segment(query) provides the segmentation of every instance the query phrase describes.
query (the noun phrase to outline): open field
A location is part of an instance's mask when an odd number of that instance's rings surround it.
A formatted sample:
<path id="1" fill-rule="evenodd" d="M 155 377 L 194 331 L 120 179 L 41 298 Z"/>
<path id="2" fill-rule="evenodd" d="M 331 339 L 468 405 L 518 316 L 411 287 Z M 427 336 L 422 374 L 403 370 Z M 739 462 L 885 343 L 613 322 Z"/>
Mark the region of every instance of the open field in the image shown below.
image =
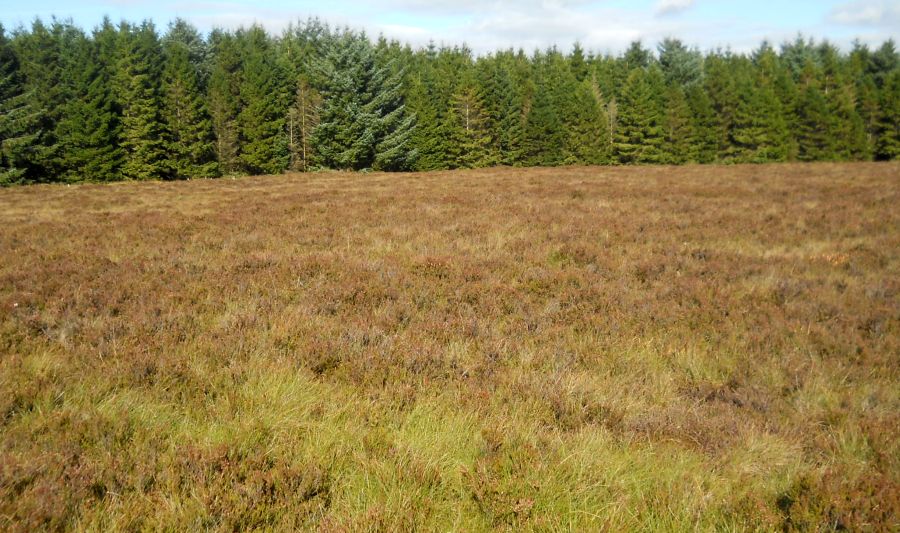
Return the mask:
<path id="1" fill-rule="evenodd" d="M 898 530 L 900 520 L 900 163 L 753 166 L 506 169 L 418 174 L 319 174 L 168 183 L 25 187 L 0 191 L 0 529 L 180 529 L 305 528 L 329 531 L 432 530 L 738 530 L 807 529 Z"/>

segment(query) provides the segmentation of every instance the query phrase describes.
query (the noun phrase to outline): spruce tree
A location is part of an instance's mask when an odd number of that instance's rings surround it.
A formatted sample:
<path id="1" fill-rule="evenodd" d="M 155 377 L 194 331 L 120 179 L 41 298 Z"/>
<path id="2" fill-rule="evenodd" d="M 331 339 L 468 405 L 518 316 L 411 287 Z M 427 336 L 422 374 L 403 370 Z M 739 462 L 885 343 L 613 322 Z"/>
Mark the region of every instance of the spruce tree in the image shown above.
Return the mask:
<path id="1" fill-rule="evenodd" d="M 725 157 L 728 161 L 758 163 L 786 160 L 787 155 L 787 129 L 780 104 L 771 81 L 754 75 L 749 64 L 743 62 L 737 65 L 735 75 L 737 82 L 737 104 L 734 111 L 732 125 L 729 131 L 729 145 L 725 152 Z"/>
<path id="2" fill-rule="evenodd" d="M 39 132 L 38 113 L 31 106 L 27 93 L 23 92 L 18 69 L 18 61 L 6 38 L 3 26 L 0 23 L 0 186 L 27 182 L 26 170 L 33 153 Z"/>
<path id="3" fill-rule="evenodd" d="M 232 34 L 215 30 L 210 37 L 212 60 L 208 90 L 208 107 L 215 139 L 215 153 L 220 172 L 230 175 L 240 172 L 242 166 L 239 156 L 239 147 L 240 139 L 238 123 L 238 116 L 241 108 L 240 93 L 242 62 L 236 39 Z"/>
<path id="4" fill-rule="evenodd" d="M 665 96 L 665 104 L 664 123 L 665 137 L 664 150 L 665 154 L 664 161 L 670 164 L 679 164 L 698 161 L 697 146 L 690 108 L 683 90 L 678 85 L 673 85 L 667 88 Z"/>
<path id="5" fill-rule="evenodd" d="M 285 132 L 285 119 L 287 108 L 283 73 L 275 61 L 275 56 L 268 36 L 260 26 L 254 26 L 247 30 L 242 30 L 238 35 L 242 53 L 242 77 L 239 91 L 241 108 L 237 118 L 237 124 L 240 137 L 240 158 L 244 170 L 251 173 L 279 174 L 288 167 L 290 159 L 287 136 Z"/>
<path id="6" fill-rule="evenodd" d="M 688 101 L 692 118 L 693 144 L 689 152 L 698 163 L 711 163 L 715 161 L 718 153 L 719 141 L 717 134 L 717 119 L 710 100 L 703 86 L 698 83 L 688 87 L 686 96 Z"/>
<path id="7" fill-rule="evenodd" d="M 105 31 L 113 32 L 108 37 L 115 39 L 115 30 L 107 19 L 103 27 L 97 30 L 93 42 L 83 37 L 65 50 L 64 54 L 69 58 L 64 67 L 64 78 L 70 86 L 68 90 L 70 97 L 62 109 L 60 119 L 56 126 L 56 136 L 59 146 L 57 165 L 61 172 L 60 178 L 65 182 L 92 181 L 112 181 L 120 178 L 120 169 L 123 162 L 123 152 L 119 146 L 120 126 L 118 111 L 112 96 L 111 66 L 104 63 L 100 53 L 101 33 Z"/>
<path id="8" fill-rule="evenodd" d="M 880 160 L 890 160 L 900 158 L 900 69 L 896 69 L 885 80 L 881 95 L 881 103 L 877 123 L 877 131 L 876 158 Z"/>
<path id="9" fill-rule="evenodd" d="M 62 78 L 62 64 L 60 53 L 65 47 L 71 25 L 67 25 L 55 20 L 48 26 L 39 19 L 34 19 L 29 32 L 17 32 L 11 44 L 14 48 L 19 62 L 19 77 L 22 89 L 29 108 L 38 112 L 37 119 L 38 132 L 37 137 L 32 144 L 27 165 L 27 172 L 32 181 L 53 181 L 58 178 L 60 169 L 55 165 L 59 158 L 59 147 L 55 135 L 57 122 L 60 118 L 60 112 L 67 99 L 64 90 L 66 86 Z"/>
<path id="10" fill-rule="evenodd" d="M 705 64 L 704 89 L 712 108 L 715 119 L 712 130 L 716 141 L 716 160 L 727 158 L 732 151 L 730 144 L 730 135 L 734 122 L 738 99 L 735 72 L 737 68 L 737 63 L 733 57 L 715 53 L 706 57 Z"/>
<path id="11" fill-rule="evenodd" d="M 451 82 L 456 76 L 442 72 L 445 49 L 437 50 L 433 43 L 418 54 L 414 66 L 406 103 L 417 118 L 417 125 L 412 134 L 411 143 L 418 155 L 415 168 L 419 170 L 435 170 L 449 168 L 449 140 L 444 131 L 446 123 L 445 114 L 449 107 L 448 102 L 451 89 Z"/>
<path id="12" fill-rule="evenodd" d="M 376 69 L 372 77 L 372 98 L 363 108 L 364 112 L 374 118 L 374 160 L 372 166 L 374 170 L 388 171 L 407 170 L 414 166 L 418 154 L 411 142 L 416 123 L 415 115 L 406 108 L 403 91 L 403 79 L 406 72 L 398 60 L 389 49 L 378 55 L 375 63 Z"/>
<path id="13" fill-rule="evenodd" d="M 568 121 L 568 133 L 564 149 L 564 162 L 568 164 L 596 165 L 609 162 L 609 126 L 604 104 L 597 85 L 591 80 L 586 79 L 576 85 L 574 93 L 571 98 L 573 105 L 574 112 Z"/>
<path id="14" fill-rule="evenodd" d="M 795 111 L 796 119 L 796 137 L 798 148 L 798 160 L 805 161 L 828 160 L 833 158 L 834 151 L 833 142 L 830 132 L 831 119 L 826 101 L 819 84 L 818 70 L 810 58 L 805 65 L 800 83 L 801 90 L 798 97 Z"/>
<path id="15" fill-rule="evenodd" d="M 662 82 L 661 75 L 655 76 L 641 68 L 635 68 L 628 77 L 618 107 L 618 117 L 614 144 L 617 160 L 624 164 L 634 163 L 643 164 L 661 163 L 665 159 L 663 146 L 665 138 L 663 111 L 657 89 Z"/>
<path id="16" fill-rule="evenodd" d="M 313 165 L 315 158 L 315 146 L 312 139 L 312 134 L 319 121 L 319 110 L 322 100 L 321 96 L 311 85 L 304 76 L 298 76 L 293 102 L 288 111 L 287 123 L 290 155 L 291 156 L 290 169 L 297 171 L 309 171 Z"/>
<path id="17" fill-rule="evenodd" d="M 667 86 L 687 87 L 699 81 L 702 73 L 702 56 L 699 51 L 687 47 L 679 39 L 666 38 L 658 45 L 659 63 L 664 75 Z"/>
<path id="18" fill-rule="evenodd" d="M 417 154 L 411 142 L 414 125 L 414 116 L 406 112 L 400 88 L 401 76 L 390 61 L 379 64 L 372 46 L 365 35 L 345 31 L 329 51 L 320 66 L 324 83 L 321 92 L 324 98 L 319 123 L 313 133 L 320 163 L 330 168 L 359 170 L 368 168 L 388 170 L 397 170 L 409 167 L 414 163 Z"/>
<path id="19" fill-rule="evenodd" d="M 174 179 L 183 179 L 213 177 L 218 175 L 218 165 L 215 159 L 215 151 L 212 124 L 206 109 L 204 98 L 200 86 L 200 74 L 197 69 L 197 63 L 191 61 L 190 40 L 182 40 L 183 35 L 191 35 L 183 29 L 174 35 L 167 35 L 163 47 L 165 62 L 162 78 L 162 117 L 164 125 L 167 177 Z"/>
<path id="20" fill-rule="evenodd" d="M 462 81 L 452 95 L 449 108 L 446 114 L 446 131 L 450 142 L 451 168 L 472 168 L 488 166 L 493 163 L 490 157 L 491 136 L 482 98 L 478 87 L 473 79 L 467 78 Z"/>
<path id="21" fill-rule="evenodd" d="M 163 137 L 163 125 L 160 119 L 159 81 L 160 77 L 159 61 L 161 57 L 158 37 L 152 23 L 144 22 L 138 28 L 123 23 L 120 29 L 120 57 L 115 82 L 118 103 L 121 107 L 122 123 L 119 142 L 124 152 L 124 161 L 120 171 L 124 178 L 133 180 L 160 179 L 166 176 L 165 148 Z"/>
<path id="22" fill-rule="evenodd" d="M 522 97 L 520 91 L 517 87 L 511 71 L 506 65 L 498 67 L 497 78 L 497 116 L 494 122 L 497 157 L 500 164 L 513 166 L 523 163 L 523 154 L 525 143 L 525 132 Z"/>

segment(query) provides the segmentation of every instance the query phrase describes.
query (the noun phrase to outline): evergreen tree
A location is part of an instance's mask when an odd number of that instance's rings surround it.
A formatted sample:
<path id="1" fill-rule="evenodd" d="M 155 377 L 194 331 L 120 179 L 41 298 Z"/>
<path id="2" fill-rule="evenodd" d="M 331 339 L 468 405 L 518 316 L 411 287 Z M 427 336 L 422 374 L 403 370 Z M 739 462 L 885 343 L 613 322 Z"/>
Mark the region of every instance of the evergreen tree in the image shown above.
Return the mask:
<path id="1" fill-rule="evenodd" d="M 243 30 L 238 34 L 242 55 L 242 76 L 239 90 L 241 109 L 237 117 L 240 145 L 239 156 L 245 171 L 252 173 L 280 173 L 286 169 L 290 161 L 287 136 L 285 132 L 285 119 L 287 108 L 283 73 L 276 63 L 274 53 L 268 36 L 260 26 L 254 26 L 247 30 Z"/>
<path id="2" fill-rule="evenodd" d="M 664 149 L 665 155 L 664 162 L 671 164 L 681 164 L 689 162 L 697 162 L 699 158 L 697 151 L 697 143 L 695 138 L 690 106 L 682 89 L 674 84 L 667 89 L 665 97 L 665 105 L 664 122 L 665 138 Z"/>
<path id="3" fill-rule="evenodd" d="M 123 162 L 123 152 L 119 146 L 120 126 L 118 111 L 112 96 L 111 67 L 101 59 L 100 46 L 103 41 L 102 32 L 109 32 L 108 38 L 115 39 L 115 28 L 105 19 L 104 26 L 97 30 L 93 42 L 83 37 L 63 51 L 69 57 L 64 67 L 64 80 L 70 85 L 67 92 L 70 96 L 61 111 L 61 117 L 55 129 L 59 145 L 57 166 L 61 169 L 61 180 L 69 182 L 88 180 L 97 181 L 112 181 L 120 178 L 120 169 Z"/>
<path id="4" fill-rule="evenodd" d="M 488 166 L 492 164 L 489 151 L 491 143 L 490 130 L 481 95 L 478 87 L 472 79 L 463 79 L 451 98 L 450 108 L 446 114 L 447 124 L 445 130 L 450 141 L 451 168 L 472 168 Z"/>
<path id="5" fill-rule="evenodd" d="M 200 85 L 199 62 L 191 62 L 192 34 L 182 25 L 176 33 L 174 26 L 166 37 L 163 48 L 165 63 L 162 78 L 162 116 L 165 127 L 165 145 L 167 157 L 167 176 L 174 179 L 213 177 L 218 175 L 218 165 L 215 159 L 215 150 L 211 120 L 208 115 Z"/>
<path id="6" fill-rule="evenodd" d="M 305 77 L 301 76 L 297 80 L 297 84 L 293 103 L 289 109 L 287 122 L 290 153 L 291 157 L 290 168 L 296 171 L 309 171 L 315 159 L 315 146 L 312 139 L 313 132 L 319 121 L 319 109 L 322 101 L 321 96 L 310 84 Z"/>
<path id="7" fill-rule="evenodd" d="M 659 63 L 664 75 L 667 86 L 677 86 L 683 88 L 693 84 L 699 81 L 702 73 L 702 56 L 699 51 L 690 49 L 677 39 L 666 38 L 658 45 Z"/>
<path id="8" fill-rule="evenodd" d="M 732 126 L 729 131 L 729 145 L 725 153 L 726 161 L 759 163 L 785 160 L 787 156 L 787 130 L 780 103 L 770 80 L 758 77 L 754 79 L 749 63 L 737 67 L 737 104 L 734 111 Z"/>
<path id="9" fill-rule="evenodd" d="M 125 161 L 120 169 L 124 178 L 138 180 L 163 178 L 167 176 L 163 136 L 163 125 L 160 119 L 159 80 L 161 55 L 158 36 L 152 23 L 146 21 L 136 28 L 123 23 L 120 29 L 120 56 L 115 84 L 117 89 L 117 99 L 121 107 L 122 123 L 119 142 L 124 152 Z"/>
<path id="10" fill-rule="evenodd" d="M 18 76 L 23 94 L 24 103 L 31 109 L 37 111 L 37 136 L 31 144 L 30 153 L 27 162 L 22 162 L 31 181 L 55 181 L 61 172 L 57 164 L 60 158 L 58 141 L 55 135 L 57 123 L 61 117 L 60 113 L 68 99 L 65 90 L 67 86 L 63 79 L 61 51 L 66 49 L 77 31 L 71 23 L 62 23 L 55 20 L 49 27 L 37 18 L 32 24 L 30 32 L 17 32 L 11 44 L 15 50 L 18 61 Z"/>
<path id="11" fill-rule="evenodd" d="M 705 59 L 706 73 L 704 80 L 704 88 L 712 108 L 715 121 L 712 131 L 716 141 L 716 159 L 726 158 L 732 150 L 730 144 L 730 135 L 734 122 L 738 99 L 735 75 L 737 65 L 733 58 L 716 54 L 711 54 Z"/>
<path id="12" fill-rule="evenodd" d="M 635 163 L 642 164 L 663 162 L 665 158 L 663 148 L 665 136 L 663 112 L 657 89 L 662 82 L 661 75 L 657 72 L 637 68 L 632 71 L 626 82 L 618 108 L 618 122 L 615 135 L 615 151 L 619 162 L 624 164 Z"/>
<path id="13" fill-rule="evenodd" d="M 796 114 L 796 135 L 798 147 L 798 159 L 802 161 L 828 160 L 833 157 L 833 148 L 829 130 L 831 120 L 825 98 L 821 90 L 816 76 L 817 70 L 812 60 L 808 60 L 801 81 L 801 91 L 797 101 Z"/>
<path id="14" fill-rule="evenodd" d="M 514 68 L 509 64 L 517 60 L 510 54 L 506 54 L 499 61 L 492 78 L 496 81 L 493 101 L 495 110 L 492 120 L 494 130 L 493 137 L 495 144 L 495 156 L 498 163 L 511 166 L 522 164 L 525 144 L 525 123 L 523 111 L 524 106 L 522 92 L 514 73 Z"/>
<path id="15" fill-rule="evenodd" d="M 400 74 L 392 69 L 392 64 L 379 65 L 371 44 L 365 36 L 346 31 L 340 37 L 334 47 L 329 50 L 321 66 L 325 86 L 321 90 L 324 100 L 318 125 L 312 133 L 321 163 L 328 167 L 342 169 L 361 169 L 372 168 L 390 170 L 406 168 L 414 163 L 416 153 L 410 142 L 414 128 L 414 117 L 406 113 L 400 89 Z"/>
<path id="16" fill-rule="evenodd" d="M 242 63 L 236 39 L 232 34 L 214 30 L 210 37 L 213 60 L 210 70 L 210 78 L 208 92 L 209 111 L 215 138 L 215 152 L 220 172 L 227 174 L 234 174 L 240 172 L 242 165 L 239 156 L 240 139 L 238 123 L 238 117 L 241 107 L 240 92 Z"/>
<path id="17" fill-rule="evenodd" d="M 880 160 L 890 160 L 900 158 L 900 69 L 895 69 L 891 75 L 886 78 L 881 95 L 881 103 L 877 125 L 877 131 L 878 135 L 876 149 L 876 158 Z"/>
<path id="18" fill-rule="evenodd" d="M 704 88 L 699 83 L 688 87 L 686 95 L 692 117 L 693 145 L 688 151 L 697 163 L 713 163 L 717 157 L 719 142 L 717 135 L 717 119 L 710 100 Z"/>
<path id="19" fill-rule="evenodd" d="M 32 109 L 29 103 L 28 94 L 23 92 L 18 70 L 18 62 L 5 34 L 2 24 L 0 24 L 0 186 L 26 182 L 26 168 L 38 138 L 38 123 L 39 113 Z"/>
<path id="20" fill-rule="evenodd" d="M 604 104 L 597 85 L 590 80 L 586 79 L 576 85 L 574 94 L 572 98 L 574 113 L 570 118 L 567 125 L 568 134 L 564 150 L 564 162 L 568 164 L 597 165 L 609 162 L 609 126 Z"/>
<path id="21" fill-rule="evenodd" d="M 576 42 L 573 47 L 572 53 L 569 57 L 569 62 L 572 74 L 575 78 L 577 82 L 581 82 L 588 78 L 589 70 L 589 66 L 580 43 Z"/>

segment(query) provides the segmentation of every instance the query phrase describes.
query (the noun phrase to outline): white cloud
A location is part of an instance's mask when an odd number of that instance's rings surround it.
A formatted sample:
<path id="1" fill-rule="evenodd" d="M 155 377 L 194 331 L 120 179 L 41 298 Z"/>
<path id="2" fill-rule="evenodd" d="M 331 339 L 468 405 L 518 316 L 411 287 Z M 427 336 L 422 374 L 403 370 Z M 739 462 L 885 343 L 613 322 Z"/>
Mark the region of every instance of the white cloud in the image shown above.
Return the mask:
<path id="1" fill-rule="evenodd" d="M 681 13 L 691 8 L 695 4 L 695 0 L 659 0 L 656 5 L 655 12 L 657 16 L 663 16 Z"/>
<path id="2" fill-rule="evenodd" d="M 839 5 L 832 10 L 829 17 L 832 22 L 848 25 L 865 26 L 887 26 L 900 27 L 900 0 L 858 0 Z"/>

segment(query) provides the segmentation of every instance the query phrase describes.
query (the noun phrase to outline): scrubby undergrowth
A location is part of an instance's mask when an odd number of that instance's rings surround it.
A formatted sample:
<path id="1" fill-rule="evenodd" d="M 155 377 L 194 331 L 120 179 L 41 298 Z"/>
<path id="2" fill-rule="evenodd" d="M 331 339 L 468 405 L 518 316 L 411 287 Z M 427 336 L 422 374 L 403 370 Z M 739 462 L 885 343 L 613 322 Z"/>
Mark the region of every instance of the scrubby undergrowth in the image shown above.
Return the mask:
<path id="1" fill-rule="evenodd" d="M 0 530 L 317 528 L 323 530 L 722 530 L 897 530 L 900 510 L 900 280 L 900 164 L 821 164 L 735 167 L 508 169 L 401 175 L 302 175 L 177 183 L 27 187 L 0 193 Z"/>

